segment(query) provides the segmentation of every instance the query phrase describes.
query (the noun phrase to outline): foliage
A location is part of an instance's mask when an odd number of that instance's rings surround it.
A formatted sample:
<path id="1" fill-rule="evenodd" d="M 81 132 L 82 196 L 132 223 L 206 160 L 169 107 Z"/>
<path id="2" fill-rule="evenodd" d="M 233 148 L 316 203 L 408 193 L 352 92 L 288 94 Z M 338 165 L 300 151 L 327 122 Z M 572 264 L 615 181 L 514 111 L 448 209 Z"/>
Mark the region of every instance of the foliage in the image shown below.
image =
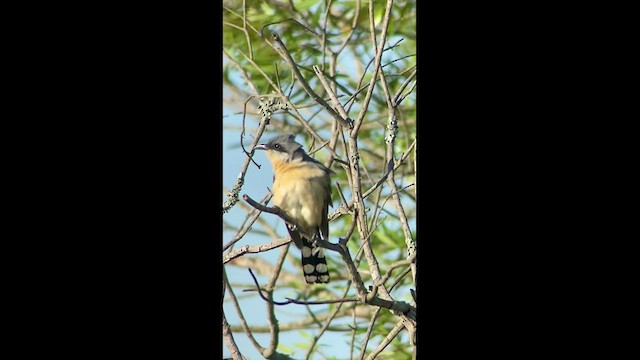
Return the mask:
<path id="1" fill-rule="evenodd" d="M 416 0 L 394 1 L 385 27 L 386 2 L 344 1 L 280 1 L 223 1 L 223 64 L 224 106 L 227 112 L 244 114 L 241 121 L 225 121 L 225 135 L 244 140 L 242 147 L 250 154 L 250 142 L 266 133 L 294 133 L 310 154 L 321 162 L 333 164 L 333 212 L 358 199 L 349 167 L 334 161 L 328 148 L 332 148 L 341 160 L 352 164 L 349 149 L 350 128 L 340 126 L 327 110 L 309 96 L 281 54 L 272 34 L 278 35 L 308 86 L 326 102 L 332 104 L 328 93 L 312 69 L 314 65 L 319 67 L 351 119 L 356 123 L 362 118 L 357 134 L 358 166 L 361 176 L 361 195 L 371 188 L 376 188 L 363 200 L 369 241 L 382 275 L 386 274 L 392 263 L 408 258 L 409 244 L 415 241 L 415 185 L 416 111 L 415 88 L 416 60 Z M 370 336 L 365 333 L 378 306 L 360 303 L 346 302 L 326 305 L 305 305 L 313 310 L 303 318 L 319 317 L 298 329 L 302 340 L 288 342 L 282 332 L 285 325 L 265 314 L 263 319 L 276 327 L 271 333 L 271 343 L 255 346 L 263 356 L 273 358 L 287 354 L 296 358 L 303 356 L 310 358 L 336 356 L 326 354 L 322 337 L 332 333 L 344 338 L 346 353 L 339 359 L 371 354 L 402 318 L 383 307 L 375 319 Z M 354 297 L 356 292 L 340 254 L 327 251 L 332 281 L 327 285 L 306 286 L 301 275 L 298 250 L 292 246 L 274 288 L 282 289 L 271 293 L 276 301 L 288 296 L 299 300 L 316 301 Z M 364 243 L 358 225 L 346 245 L 366 287 L 373 286 L 370 260 L 362 250 Z M 415 285 L 409 266 L 403 265 L 394 270 L 385 285 L 387 290 L 402 273 L 407 272 L 390 292 L 394 300 L 415 304 L 409 292 Z M 409 359 L 414 353 L 409 333 L 405 327 L 380 354 L 380 358 Z M 276 241 L 285 235 L 284 225 L 271 214 L 263 213 L 255 220 L 262 230 L 252 229 L 246 233 Z M 368 105 L 365 99 L 373 76 L 376 52 L 370 29 L 370 5 L 375 25 L 375 38 L 378 47 L 384 32 L 386 36 L 380 70 L 385 79 L 378 75 Z M 345 236 L 355 219 L 352 208 L 330 223 L 331 242 Z M 258 259 L 270 253 L 278 254 L 282 247 L 255 254 L 244 254 L 227 262 L 224 267 L 259 267 Z M 281 107 L 271 113 L 268 122 L 259 106 L 260 99 L 271 96 L 279 99 L 281 91 L 294 108 Z M 234 241 L 225 237 L 225 257 L 247 243 L 242 235 Z M 231 196 L 224 208 L 242 207 L 247 219 L 253 219 L 252 208 L 240 201 L 236 203 Z M 237 196 L 242 186 L 252 178 L 243 179 L 252 165 L 249 157 L 241 172 L 242 181 L 230 192 Z M 387 173 L 390 153 L 397 169 L 389 176 L 393 183 L 385 180 L 375 187 Z M 247 330 L 232 322 L 231 329 L 236 337 Z M 231 302 L 229 289 L 239 286 L 228 281 L 225 302 Z M 289 304 L 273 310 L 274 318 L 284 308 L 304 305 Z M 258 278 L 261 286 L 265 287 L 271 273 L 265 271 L 266 278 Z M 239 234 L 249 226 L 249 220 L 236 228 Z M 249 331 L 260 328 L 248 318 Z M 300 121 L 306 122 L 317 134 L 316 138 Z M 328 322 L 330 327 L 323 333 L 319 328 Z M 397 136 L 391 129 L 397 120 Z M 252 298 L 259 300 L 258 293 L 251 292 Z M 239 309 L 243 310 L 243 299 L 239 299 Z M 317 137 L 330 143 L 325 147 Z M 335 312 L 335 317 L 328 319 L 328 315 Z M 355 326 L 355 330 L 340 331 Z"/>

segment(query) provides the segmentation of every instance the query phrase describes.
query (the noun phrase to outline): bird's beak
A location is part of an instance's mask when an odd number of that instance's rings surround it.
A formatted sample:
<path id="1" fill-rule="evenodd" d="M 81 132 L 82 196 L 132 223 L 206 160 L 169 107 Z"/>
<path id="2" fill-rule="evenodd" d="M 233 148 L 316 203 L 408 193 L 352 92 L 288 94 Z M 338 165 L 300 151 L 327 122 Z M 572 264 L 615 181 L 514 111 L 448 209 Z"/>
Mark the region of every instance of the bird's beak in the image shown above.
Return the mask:
<path id="1" fill-rule="evenodd" d="M 254 150 L 267 150 L 267 148 L 265 144 L 259 144 L 254 147 Z"/>

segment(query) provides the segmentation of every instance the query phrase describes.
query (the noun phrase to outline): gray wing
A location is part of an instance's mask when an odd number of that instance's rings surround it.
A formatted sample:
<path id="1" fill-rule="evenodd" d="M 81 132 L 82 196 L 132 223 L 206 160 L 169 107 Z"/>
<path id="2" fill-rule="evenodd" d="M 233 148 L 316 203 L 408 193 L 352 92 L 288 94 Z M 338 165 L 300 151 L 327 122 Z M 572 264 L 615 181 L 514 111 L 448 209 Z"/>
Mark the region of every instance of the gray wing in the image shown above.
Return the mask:
<path id="1" fill-rule="evenodd" d="M 303 243 L 300 237 L 299 231 L 291 229 L 289 224 L 286 224 L 286 225 L 288 232 L 294 243 L 299 249 L 303 249 L 302 248 Z"/>
<path id="2" fill-rule="evenodd" d="M 328 172 L 326 175 L 327 182 L 326 180 L 327 186 L 327 195 L 324 202 L 323 211 L 323 216 L 320 228 L 322 234 L 322 238 L 327 241 L 329 236 L 328 217 L 328 210 L 329 206 L 332 206 L 331 193 L 331 186 L 329 174 Z"/>

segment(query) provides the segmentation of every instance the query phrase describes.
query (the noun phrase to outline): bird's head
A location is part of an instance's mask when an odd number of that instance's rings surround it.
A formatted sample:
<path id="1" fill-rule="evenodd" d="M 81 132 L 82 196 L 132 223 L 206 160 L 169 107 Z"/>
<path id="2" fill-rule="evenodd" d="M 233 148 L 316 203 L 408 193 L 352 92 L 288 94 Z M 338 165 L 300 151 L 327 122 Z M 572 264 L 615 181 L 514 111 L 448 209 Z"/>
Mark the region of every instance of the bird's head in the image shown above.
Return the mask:
<path id="1" fill-rule="evenodd" d="M 257 150 L 265 150 L 267 156 L 272 163 L 280 161 L 284 161 L 286 162 L 304 157 L 304 152 L 301 145 L 295 141 L 295 135 L 291 134 L 277 136 L 271 139 L 266 143 L 257 145 L 254 149 Z"/>

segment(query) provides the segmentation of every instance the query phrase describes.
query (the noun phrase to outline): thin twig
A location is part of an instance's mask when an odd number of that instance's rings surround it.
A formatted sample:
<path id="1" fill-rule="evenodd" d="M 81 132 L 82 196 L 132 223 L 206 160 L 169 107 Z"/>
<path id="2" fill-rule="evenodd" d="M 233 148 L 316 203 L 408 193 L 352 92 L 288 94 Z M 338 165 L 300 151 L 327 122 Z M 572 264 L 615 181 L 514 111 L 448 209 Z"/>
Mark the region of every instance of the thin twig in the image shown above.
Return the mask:
<path id="1" fill-rule="evenodd" d="M 378 47 L 375 40 L 375 29 L 373 21 L 373 1 L 370 1 L 370 29 L 372 36 L 372 41 L 375 49 L 377 46 L 375 58 L 373 74 L 372 74 L 369 86 L 361 107 L 360 112 L 351 133 L 351 136 L 356 136 L 367 112 L 368 106 L 371 99 L 380 68 L 380 64 L 384 46 L 386 40 L 391 10 L 393 6 L 393 0 L 387 0 L 385 12 L 383 20 L 382 31 L 380 38 L 380 46 Z"/>
<path id="2" fill-rule="evenodd" d="M 344 103 L 347 104 L 353 100 L 354 100 L 357 95 L 364 90 L 369 88 L 370 83 L 363 86 L 362 87 L 362 83 L 366 74 L 366 72 L 371 64 L 375 61 L 376 57 L 374 56 L 368 63 L 365 68 L 360 78 L 357 86 L 356 89 L 359 89 Z M 384 49 L 383 52 L 394 48 L 399 45 L 399 43 L 403 40 L 401 39 L 395 43 Z M 349 112 L 354 103 L 351 103 L 346 111 Z M 379 81 L 376 78 L 375 81 Z"/>
<path id="3" fill-rule="evenodd" d="M 327 81 L 322 71 L 318 66 L 314 65 L 312 68 L 319 79 L 325 90 L 328 94 L 330 98 L 335 109 L 337 109 L 339 115 L 341 116 L 338 121 L 343 126 L 350 127 L 354 121 L 349 118 L 347 113 L 341 103 L 339 102 L 335 93 Z"/>
<path id="4" fill-rule="evenodd" d="M 252 198 L 245 194 L 243 195 L 243 199 L 255 208 L 261 211 L 277 215 L 286 222 L 294 226 L 294 227 L 298 227 L 297 223 L 292 219 L 282 210 L 276 206 L 272 207 L 268 207 L 261 204 L 252 199 Z"/>
<path id="5" fill-rule="evenodd" d="M 253 279 L 257 289 L 244 289 L 243 291 L 247 292 L 252 291 L 257 291 L 261 298 L 265 301 L 272 304 L 280 306 L 291 304 L 310 305 L 321 305 L 333 303 L 357 302 L 360 300 L 356 297 L 336 299 L 317 301 L 302 301 L 285 297 L 286 301 L 276 301 L 265 296 L 263 292 L 266 292 L 266 290 L 262 289 L 259 284 L 253 272 L 249 267 L 249 271 Z"/>
<path id="6" fill-rule="evenodd" d="M 342 201 L 343 206 L 346 208 L 348 208 L 348 205 L 345 197 L 344 196 L 340 183 L 337 181 L 335 182 L 336 186 L 338 189 L 338 193 Z"/>
<path id="7" fill-rule="evenodd" d="M 233 239 L 223 246 L 223 252 L 228 249 L 241 239 L 242 239 L 245 234 L 251 229 L 253 225 L 259 218 L 262 212 L 256 209 L 253 210 L 255 211 L 247 213 L 247 217 L 244 222 L 240 226 L 236 234 Z M 262 199 L 261 203 L 267 204 L 270 200 L 273 194 L 269 193 Z M 254 213 L 253 217 L 250 222 L 246 227 L 245 225 L 247 220 L 248 220 L 252 213 Z"/>
<path id="8" fill-rule="evenodd" d="M 352 313 L 352 330 L 350 344 L 350 360 L 353 360 L 353 356 L 355 348 L 355 338 L 357 327 L 356 320 L 356 316 L 355 307 Z"/>
<path id="9" fill-rule="evenodd" d="M 237 13 L 231 9 L 225 6 L 223 6 L 224 9 L 235 16 L 240 19 L 243 19 L 243 16 Z M 249 23 L 246 24 L 255 32 L 255 33 L 259 35 L 261 33 Z"/>
<path id="10" fill-rule="evenodd" d="M 410 268 L 406 268 L 396 279 L 392 285 L 388 287 L 389 292 L 390 292 L 399 284 L 403 277 L 407 275 L 410 271 L 411 273 L 411 268 L 409 267 Z"/>
<path id="11" fill-rule="evenodd" d="M 399 101 L 398 101 L 403 91 L 410 82 L 415 78 L 417 74 L 417 70 L 414 70 L 412 74 L 405 80 L 396 93 L 393 99 L 393 106 L 396 107 L 399 105 Z"/>
<path id="12" fill-rule="evenodd" d="M 361 346 L 361 350 L 359 358 L 361 360 L 363 360 L 365 355 L 367 346 L 370 339 L 375 322 L 377 319 L 382 309 L 383 308 L 376 308 L 371 318 L 364 338 Z"/>
<path id="13" fill-rule="evenodd" d="M 297 65 L 289 53 L 285 45 L 282 41 L 277 33 L 273 33 L 272 36 L 273 39 L 279 46 L 274 48 L 278 53 L 287 63 L 293 72 L 296 78 L 301 85 L 303 89 L 310 97 L 324 108 L 336 121 L 340 122 L 343 126 L 351 128 L 351 124 L 347 120 L 343 118 L 334 110 L 319 96 L 311 89 L 306 81 L 301 75 Z"/>
<path id="14" fill-rule="evenodd" d="M 328 2 L 326 6 L 326 8 L 323 19 L 322 30 L 321 43 L 322 51 L 321 49 L 322 55 L 322 62 L 321 62 L 323 71 L 325 68 L 326 45 L 327 30 L 327 22 L 329 17 L 328 15 L 332 4 L 332 0 L 328 0 Z"/>
<path id="15" fill-rule="evenodd" d="M 332 321 L 338 313 L 342 307 L 344 303 L 340 302 L 332 312 L 330 316 L 325 322 L 321 328 L 318 332 L 313 338 L 313 340 L 308 349 L 305 359 L 309 359 L 315 346 L 320 338 L 328 328 Z M 349 281 L 341 298 L 345 298 L 351 286 L 351 281 Z M 359 301 L 356 297 L 354 301 Z"/>
<path id="16" fill-rule="evenodd" d="M 317 133 L 308 123 L 299 112 L 297 109 L 277 86 L 264 72 L 253 60 L 249 59 L 246 55 L 242 54 L 248 62 L 254 66 L 263 76 L 269 83 L 276 92 L 281 96 L 283 101 L 286 103 L 293 114 L 299 122 L 305 129 L 305 130 L 315 138 L 322 142 L 325 142 L 325 140 L 317 134 Z M 334 156 L 334 160 L 343 164 L 348 165 L 345 161 L 341 160 L 339 156 L 331 148 L 327 148 L 330 153 Z"/>
<path id="17" fill-rule="evenodd" d="M 412 86 L 407 93 L 396 101 L 396 106 L 399 106 L 402 101 L 404 101 L 404 100 L 407 96 L 411 94 L 416 87 L 416 83 L 414 82 L 412 85 Z"/>
<path id="18" fill-rule="evenodd" d="M 304 318 L 299 320 L 280 324 L 280 332 L 289 331 L 297 331 L 311 327 L 317 330 L 317 325 L 318 321 L 323 321 L 329 318 L 330 314 L 326 313 L 322 314 L 316 314 L 316 319 L 309 317 Z M 356 317 L 367 320 L 371 316 L 372 308 L 368 307 L 358 306 L 354 303 L 349 303 L 344 305 L 342 309 L 337 316 L 342 317 L 348 315 L 352 312 L 356 312 Z M 253 333 L 266 333 L 270 331 L 267 325 L 253 325 L 251 329 Z M 330 331 L 339 331 L 344 332 L 353 330 L 349 327 L 344 327 L 332 326 L 327 329 Z M 231 325 L 231 331 L 242 331 L 241 327 L 237 325 Z M 364 331 L 364 328 L 358 328 L 357 331 Z"/>
<path id="19" fill-rule="evenodd" d="M 381 284 L 385 284 L 392 274 L 393 270 L 394 270 L 402 266 L 404 266 L 411 265 L 414 260 L 416 256 L 415 252 L 412 254 L 407 258 L 403 260 L 398 261 L 394 263 L 387 269 L 387 273 L 383 276 L 381 280 L 380 279 Z"/>
<path id="20" fill-rule="evenodd" d="M 253 50 L 250 37 L 248 32 L 247 30 L 246 9 L 246 0 L 243 0 L 242 7 L 243 30 L 248 45 L 249 55 L 252 60 L 253 58 Z"/>
<path id="21" fill-rule="evenodd" d="M 272 249 L 280 247 L 285 245 L 291 242 L 291 237 L 285 237 L 273 242 L 266 244 L 254 245 L 252 246 L 246 245 L 235 250 L 223 256 L 223 265 L 235 259 L 236 258 L 248 253 L 258 253 L 268 251 Z"/>
<path id="22" fill-rule="evenodd" d="M 264 30 L 269 26 L 281 23 L 288 21 L 291 21 L 299 25 L 311 33 L 317 38 L 315 39 L 320 39 L 320 36 L 316 33 L 309 27 L 292 18 L 288 18 L 286 19 L 274 22 L 268 23 L 261 27 L 260 31 L 260 35 L 263 39 L 264 37 Z"/>
<path id="23" fill-rule="evenodd" d="M 267 303 L 268 318 L 270 329 L 271 340 L 269 346 L 262 354 L 265 358 L 269 359 L 276 351 L 279 341 L 279 326 L 277 318 L 275 314 L 275 308 L 272 302 Z M 271 276 L 267 284 L 266 289 L 267 295 L 269 299 L 273 300 L 273 293 L 275 286 L 275 284 L 278 278 L 288 251 L 289 245 L 282 248 L 279 256 L 273 268 Z"/>
<path id="24" fill-rule="evenodd" d="M 223 336 L 228 347 L 229 347 L 231 354 L 233 360 L 244 360 L 236 344 L 225 315 L 223 311 L 222 316 L 222 323 L 223 321 L 222 328 Z"/>
<path id="25" fill-rule="evenodd" d="M 253 159 L 252 158 L 255 147 L 258 144 L 259 140 L 263 133 L 267 124 L 267 121 L 262 121 L 259 127 L 254 135 L 254 139 L 251 145 L 251 152 L 249 153 L 244 149 L 244 145 L 242 145 L 242 134 L 241 137 L 241 144 L 247 156 L 243 165 L 241 168 L 240 173 L 234 185 L 231 190 L 227 195 L 228 199 L 223 205 L 222 211 L 225 213 L 229 211 L 238 201 L 238 195 L 241 190 L 244 183 L 244 179 L 250 163 Z M 259 167 L 258 163 L 255 165 Z"/>
<path id="26" fill-rule="evenodd" d="M 360 0 L 356 0 L 355 11 L 354 17 L 352 20 L 352 22 L 350 30 L 347 36 L 342 43 L 339 48 L 334 54 L 339 55 L 344 49 L 350 40 L 357 26 L 360 12 Z"/>
<path id="27" fill-rule="evenodd" d="M 238 301 L 229 282 L 226 273 L 226 271 L 223 267 L 223 281 L 225 282 L 227 290 L 232 300 L 234 306 L 238 315 L 243 330 L 254 347 L 261 353 L 264 349 L 257 341 L 253 336 L 251 328 L 248 325 L 240 308 L 239 302 Z"/>
<path id="28" fill-rule="evenodd" d="M 366 360 L 371 360 L 376 358 L 376 356 L 382 352 L 400 332 L 405 326 L 404 322 L 400 321 L 395 326 L 390 332 L 383 340 L 374 351 L 367 356 Z"/>

